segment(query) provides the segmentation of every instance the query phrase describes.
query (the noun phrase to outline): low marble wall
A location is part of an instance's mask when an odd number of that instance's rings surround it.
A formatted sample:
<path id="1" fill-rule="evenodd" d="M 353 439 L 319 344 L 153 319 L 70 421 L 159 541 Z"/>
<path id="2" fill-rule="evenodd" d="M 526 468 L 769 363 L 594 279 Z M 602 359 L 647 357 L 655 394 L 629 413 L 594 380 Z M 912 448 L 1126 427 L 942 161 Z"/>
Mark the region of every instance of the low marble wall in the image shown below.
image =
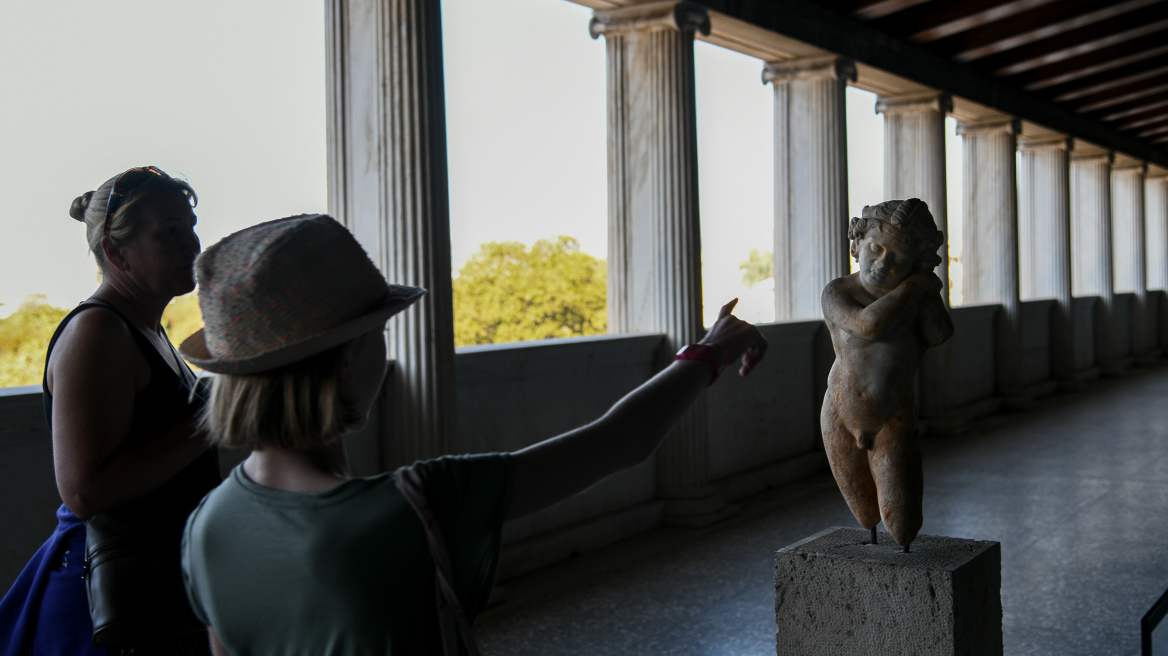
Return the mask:
<path id="1" fill-rule="evenodd" d="M 55 510 L 61 503 L 56 487 L 53 467 L 51 439 L 43 414 L 41 390 L 39 386 L 0 388 L 0 498 L 5 500 L 0 506 L 0 575 L 0 591 L 6 591 L 28 560 L 56 527 Z"/>
<path id="2" fill-rule="evenodd" d="M 599 418 L 609 407 L 629 391 L 650 377 L 657 366 L 662 340 L 661 335 L 631 335 L 552 340 L 531 343 L 467 347 L 456 350 L 457 412 L 456 451 L 467 453 L 515 451 Z M 531 516 L 509 523 L 504 534 L 508 543 L 653 499 L 655 492 L 655 467 L 652 460 L 616 475 L 577 496 Z"/>
<path id="3" fill-rule="evenodd" d="M 1147 295 L 1147 309 L 1146 314 L 1148 325 L 1149 345 L 1154 348 L 1164 348 L 1168 343 L 1168 334 L 1164 334 L 1168 324 L 1164 316 L 1168 309 L 1168 305 L 1165 301 L 1165 292 L 1161 290 L 1150 290 Z"/>
<path id="4" fill-rule="evenodd" d="M 659 335 L 619 335 L 528 343 L 460 348 L 456 355 L 457 397 L 456 452 L 514 451 L 595 419 L 668 360 Z M 834 358 L 827 330 L 820 320 L 760 325 L 770 345 L 765 364 L 744 381 L 730 369 L 709 394 L 709 464 L 712 483 L 731 501 L 818 471 L 825 465 L 817 422 L 828 373 Z M 655 499 L 656 468 L 652 459 L 554 507 L 507 525 L 501 575 L 507 578 L 661 525 L 661 503 Z M 54 509 L 60 504 L 53 477 L 51 441 L 43 420 L 39 387 L 0 389 L 0 497 L 15 501 L 0 505 L 0 590 L 5 590 L 54 526 Z M 995 399 L 994 326 L 998 305 L 970 305 L 953 308 L 954 327 L 950 365 L 953 406 L 975 415 L 993 411 Z M 1028 384 L 1049 379 L 1049 301 L 1033 301 L 1022 304 L 1024 376 Z M 354 474 L 371 475 L 381 470 L 381 439 L 380 417 L 376 412 L 365 429 L 346 438 Z M 1075 299 L 1076 363 L 1080 368 L 1094 366 L 1097 298 Z M 245 453 L 224 454 L 225 469 L 240 460 Z M 1165 311 L 1158 292 L 1155 316 Z"/>
<path id="5" fill-rule="evenodd" d="M 955 329 L 952 339 L 950 369 L 952 377 L 951 388 L 951 398 L 954 407 L 959 408 L 996 396 L 995 372 L 994 368 L 995 354 L 994 321 L 1000 306 L 993 304 L 979 305 L 963 305 L 952 308 L 951 313 Z"/>
<path id="6" fill-rule="evenodd" d="M 1114 297 L 1111 320 L 1112 324 L 1112 355 L 1118 359 L 1126 358 L 1132 355 L 1133 306 L 1136 301 L 1134 294 L 1130 293 L 1118 293 Z"/>
<path id="7" fill-rule="evenodd" d="M 721 482 L 723 496 L 730 500 L 760 492 L 768 487 L 790 480 L 793 474 L 813 472 L 821 464 L 817 458 L 802 459 L 809 454 L 817 456 L 822 452 L 819 428 L 819 415 L 827 378 L 834 356 L 829 337 L 822 320 L 763 324 L 759 328 L 769 345 L 765 363 L 744 380 L 729 368 L 708 394 L 709 456 L 711 479 Z"/>
<path id="8" fill-rule="evenodd" d="M 1102 311 L 1102 303 L 1098 296 L 1074 297 L 1072 302 L 1074 349 L 1074 371 L 1080 371 L 1097 366 L 1098 341 L 1100 337 L 1098 326 L 1099 316 Z"/>
<path id="9" fill-rule="evenodd" d="M 1051 378 L 1051 315 L 1057 301 L 1044 299 L 1021 302 L 1022 353 L 1022 385 L 1029 386 L 1044 382 Z"/>

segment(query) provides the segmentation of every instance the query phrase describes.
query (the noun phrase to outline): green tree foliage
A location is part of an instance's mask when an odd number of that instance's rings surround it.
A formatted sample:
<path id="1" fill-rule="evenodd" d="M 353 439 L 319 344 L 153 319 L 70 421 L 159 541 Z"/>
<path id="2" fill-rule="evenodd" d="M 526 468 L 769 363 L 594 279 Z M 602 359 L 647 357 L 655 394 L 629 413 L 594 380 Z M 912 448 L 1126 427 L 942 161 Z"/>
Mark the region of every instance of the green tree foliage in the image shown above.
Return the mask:
<path id="1" fill-rule="evenodd" d="M 42 379 L 45 356 L 49 342 L 57 326 L 69 310 L 48 305 L 45 295 L 35 294 L 29 296 L 16 312 L 4 319 L 0 319 L 0 387 L 39 385 Z M 192 293 L 173 299 L 164 312 L 162 323 L 172 341 L 177 345 L 203 325 L 196 294 Z"/>
<path id="2" fill-rule="evenodd" d="M 164 311 L 162 318 L 162 325 L 173 344 L 177 347 L 188 337 L 203 326 L 203 322 L 196 292 L 192 292 L 173 299 Z"/>
<path id="3" fill-rule="evenodd" d="M 68 310 L 51 306 L 47 302 L 45 296 L 37 294 L 29 296 L 16 312 L 4 319 L 0 319 L 0 387 L 35 385 L 41 383 L 47 346 L 58 323 L 67 314 Z"/>
<path id="4" fill-rule="evenodd" d="M 578 241 L 566 235 L 553 239 L 538 241 L 529 248 L 518 242 L 487 242 L 469 258 L 453 282 L 455 343 L 459 346 L 522 341 L 600 334 L 606 332 L 606 270 L 604 261 L 580 251 Z"/>
<path id="5" fill-rule="evenodd" d="M 751 249 L 747 259 L 739 264 L 739 269 L 743 271 L 742 283 L 748 287 L 752 287 L 759 282 L 773 277 L 773 260 L 771 251 L 761 252 L 757 249 Z"/>

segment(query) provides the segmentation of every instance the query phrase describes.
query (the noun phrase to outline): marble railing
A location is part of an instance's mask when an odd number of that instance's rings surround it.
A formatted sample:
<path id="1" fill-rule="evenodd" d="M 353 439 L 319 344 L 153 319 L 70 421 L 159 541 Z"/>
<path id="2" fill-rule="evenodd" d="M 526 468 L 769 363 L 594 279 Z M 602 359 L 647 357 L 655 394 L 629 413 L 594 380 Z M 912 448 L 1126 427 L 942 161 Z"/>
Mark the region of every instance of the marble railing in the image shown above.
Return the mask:
<path id="1" fill-rule="evenodd" d="M 457 401 L 455 452 L 513 451 L 599 417 L 611 404 L 648 377 L 665 359 L 660 335 L 615 335 L 598 337 L 461 348 L 456 353 Z M 709 391 L 709 466 L 712 482 L 730 502 L 821 470 L 825 466 L 818 428 L 819 410 L 833 356 L 827 332 L 820 320 L 764 324 L 759 327 L 770 343 L 766 363 L 745 381 L 730 372 Z M 656 500 L 655 466 L 652 459 L 551 508 L 507 525 L 501 574 L 503 578 L 534 569 L 658 526 L 662 521 L 662 502 Z M 0 388 L 0 562 L 0 590 L 6 590 L 30 556 L 53 529 L 55 508 L 60 503 L 53 478 L 51 439 L 43 421 L 40 387 Z M 994 371 L 994 323 L 999 305 L 971 305 L 953 308 L 952 404 L 967 419 L 998 410 Z M 1022 303 L 1023 382 L 1035 395 L 1052 392 L 1050 347 L 1051 300 Z M 366 428 L 346 439 L 354 474 L 369 475 L 384 470 L 383 447 L 380 412 L 375 412 Z M 1102 304 L 1094 297 L 1074 300 L 1076 369 L 1091 370 L 1099 351 L 1095 331 Z M 1112 321 L 1116 353 L 1128 354 L 1132 295 L 1117 294 Z M 1157 345 L 1165 344 L 1168 328 L 1159 317 L 1166 310 L 1162 292 L 1151 292 L 1148 303 L 1149 331 Z M 224 468 L 235 465 L 244 454 L 224 453 Z"/>

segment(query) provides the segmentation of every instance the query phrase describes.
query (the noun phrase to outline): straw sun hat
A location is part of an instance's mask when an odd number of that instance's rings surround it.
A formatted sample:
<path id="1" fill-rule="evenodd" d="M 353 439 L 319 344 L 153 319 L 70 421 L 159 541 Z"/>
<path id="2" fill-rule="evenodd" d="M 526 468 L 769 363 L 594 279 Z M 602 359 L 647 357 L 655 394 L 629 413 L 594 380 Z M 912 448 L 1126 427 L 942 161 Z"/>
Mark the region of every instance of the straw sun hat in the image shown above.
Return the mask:
<path id="1" fill-rule="evenodd" d="M 208 371 L 230 374 L 251 374 L 278 368 L 339 345 L 384 324 L 386 320 L 414 303 L 426 292 L 421 288 L 389 284 L 348 230 L 330 216 L 316 214 L 296 216 L 263 223 L 234 233 L 206 249 L 198 258 L 195 265 L 204 327 L 185 340 L 179 349 L 188 361 Z"/>

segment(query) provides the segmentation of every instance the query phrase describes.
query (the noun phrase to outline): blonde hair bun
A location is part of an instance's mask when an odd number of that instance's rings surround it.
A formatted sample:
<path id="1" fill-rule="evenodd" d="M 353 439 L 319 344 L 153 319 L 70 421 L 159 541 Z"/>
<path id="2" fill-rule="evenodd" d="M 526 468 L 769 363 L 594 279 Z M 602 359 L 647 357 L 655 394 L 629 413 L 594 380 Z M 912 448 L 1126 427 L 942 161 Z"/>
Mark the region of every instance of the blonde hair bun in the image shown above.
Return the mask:
<path id="1" fill-rule="evenodd" d="M 85 215 L 95 191 L 88 191 L 73 200 L 69 212 L 70 217 L 80 222 L 85 222 Z"/>

